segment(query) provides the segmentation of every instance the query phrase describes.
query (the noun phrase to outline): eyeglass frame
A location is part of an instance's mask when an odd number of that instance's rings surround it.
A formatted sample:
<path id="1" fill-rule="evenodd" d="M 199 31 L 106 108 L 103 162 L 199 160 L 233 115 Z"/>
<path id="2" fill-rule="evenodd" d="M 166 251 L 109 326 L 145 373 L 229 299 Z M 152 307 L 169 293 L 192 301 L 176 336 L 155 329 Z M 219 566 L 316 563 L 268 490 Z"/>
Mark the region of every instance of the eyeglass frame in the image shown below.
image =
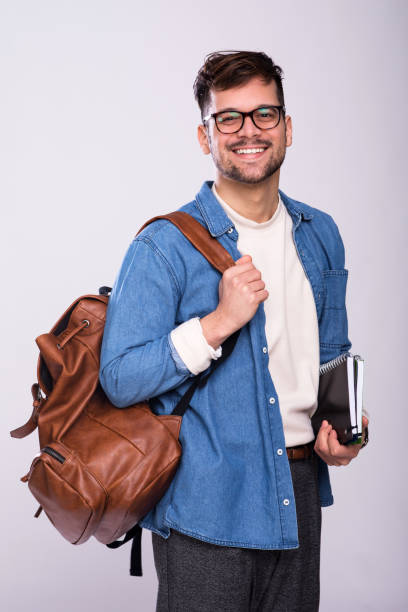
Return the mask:
<path id="1" fill-rule="evenodd" d="M 246 118 L 248 115 L 251 119 L 255 127 L 262 130 L 267 130 L 276 128 L 279 124 L 281 120 L 281 117 L 285 115 L 286 110 L 284 105 L 262 105 L 248 112 L 239 111 L 235 109 L 227 109 L 210 114 L 203 118 L 203 123 L 207 123 L 209 119 L 214 118 L 217 129 L 220 133 L 225 134 L 232 134 L 237 132 L 241 130 L 244 124 Z M 240 113 L 242 117 L 242 121 L 240 127 L 232 132 L 222 132 L 217 123 L 216 117 L 221 114 L 229 111 L 234 112 Z M 257 110 L 262 109 L 268 109 L 270 108 L 278 109 L 279 115 L 278 121 L 274 126 L 267 128 L 259 127 L 255 122 L 253 115 Z"/>

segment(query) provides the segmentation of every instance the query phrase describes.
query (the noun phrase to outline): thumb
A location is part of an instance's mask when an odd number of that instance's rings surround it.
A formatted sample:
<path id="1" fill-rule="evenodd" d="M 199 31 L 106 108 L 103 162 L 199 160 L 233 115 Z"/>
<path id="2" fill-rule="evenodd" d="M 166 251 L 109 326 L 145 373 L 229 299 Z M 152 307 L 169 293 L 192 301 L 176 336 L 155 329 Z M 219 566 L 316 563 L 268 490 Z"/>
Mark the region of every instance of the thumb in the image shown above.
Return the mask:
<path id="1" fill-rule="evenodd" d="M 252 257 L 248 254 L 246 254 L 244 255 L 235 261 L 236 264 L 245 263 L 247 263 L 252 260 Z"/>

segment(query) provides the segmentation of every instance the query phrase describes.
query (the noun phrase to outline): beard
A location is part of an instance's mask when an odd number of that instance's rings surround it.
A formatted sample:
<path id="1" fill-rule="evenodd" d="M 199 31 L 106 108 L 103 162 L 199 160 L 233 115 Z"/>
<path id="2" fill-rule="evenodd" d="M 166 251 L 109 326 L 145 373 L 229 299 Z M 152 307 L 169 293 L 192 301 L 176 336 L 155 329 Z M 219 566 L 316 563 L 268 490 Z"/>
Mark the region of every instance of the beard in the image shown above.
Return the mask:
<path id="1" fill-rule="evenodd" d="M 271 156 L 269 160 L 260 167 L 250 164 L 246 167 L 235 165 L 233 161 L 222 155 L 217 155 L 214 150 L 210 140 L 210 149 L 214 163 L 219 172 L 225 177 L 232 180 L 248 184 L 257 184 L 262 182 L 273 175 L 281 166 L 285 158 L 286 152 L 286 146 L 280 148 Z M 258 143 L 249 145 L 238 143 L 241 147 L 268 146 L 270 143 Z M 238 146 L 235 143 L 234 147 Z"/>

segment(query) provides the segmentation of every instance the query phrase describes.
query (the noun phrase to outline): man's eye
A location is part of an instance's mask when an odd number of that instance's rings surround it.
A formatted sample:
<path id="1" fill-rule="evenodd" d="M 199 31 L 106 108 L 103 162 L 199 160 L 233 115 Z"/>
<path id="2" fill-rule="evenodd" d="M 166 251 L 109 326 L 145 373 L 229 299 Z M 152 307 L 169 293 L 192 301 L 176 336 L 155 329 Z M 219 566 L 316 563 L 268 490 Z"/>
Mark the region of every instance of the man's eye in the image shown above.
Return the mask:
<path id="1" fill-rule="evenodd" d="M 269 117 L 273 114 L 268 111 L 262 111 L 264 112 L 259 112 L 260 116 L 265 117 Z"/>
<path id="2" fill-rule="evenodd" d="M 260 109 L 257 111 L 257 115 L 263 118 L 271 118 L 275 116 L 276 114 L 275 110 L 273 109 Z"/>
<path id="3" fill-rule="evenodd" d="M 232 114 L 218 116 L 218 121 L 221 123 L 226 123 L 234 121 L 238 119 L 239 119 L 240 115 L 237 113 L 230 113 Z"/>

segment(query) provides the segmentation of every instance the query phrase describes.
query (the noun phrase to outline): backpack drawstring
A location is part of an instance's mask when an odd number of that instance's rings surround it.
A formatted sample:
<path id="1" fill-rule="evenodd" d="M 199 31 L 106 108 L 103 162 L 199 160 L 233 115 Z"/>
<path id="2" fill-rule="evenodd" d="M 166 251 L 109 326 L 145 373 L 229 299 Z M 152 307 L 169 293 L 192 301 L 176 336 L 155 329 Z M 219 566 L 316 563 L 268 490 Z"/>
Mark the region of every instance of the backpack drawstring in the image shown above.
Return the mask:
<path id="1" fill-rule="evenodd" d="M 84 328 L 89 327 L 90 323 L 89 320 L 85 319 L 81 322 L 81 324 L 76 327 L 66 336 L 62 342 L 57 344 L 57 347 L 60 351 L 66 345 L 69 340 Z"/>

